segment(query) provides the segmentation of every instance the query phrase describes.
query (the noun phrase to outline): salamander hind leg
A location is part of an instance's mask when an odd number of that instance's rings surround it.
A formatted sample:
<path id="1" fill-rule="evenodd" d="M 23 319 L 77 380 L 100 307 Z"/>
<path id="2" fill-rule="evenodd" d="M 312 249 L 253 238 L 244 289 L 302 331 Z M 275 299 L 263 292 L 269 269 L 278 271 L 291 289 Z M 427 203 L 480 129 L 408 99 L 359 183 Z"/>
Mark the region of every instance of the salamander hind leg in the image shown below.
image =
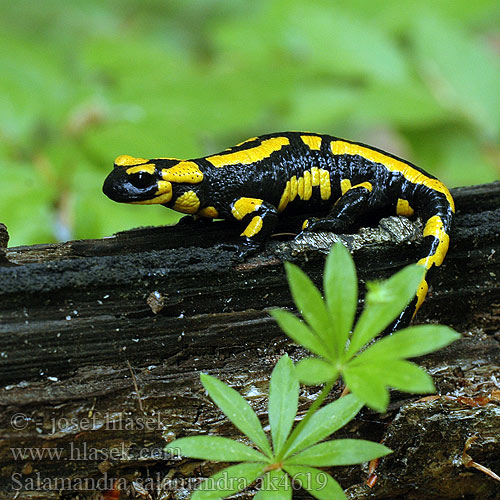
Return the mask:
<path id="1" fill-rule="evenodd" d="M 243 258 L 259 250 L 275 228 L 278 221 L 278 216 L 277 209 L 272 205 L 260 199 L 254 198 L 242 197 L 235 200 L 231 205 L 231 213 L 235 219 L 242 222 L 244 226 L 241 236 L 241 247 L 238 255 Z"/>
<path id="2" fill-rule="evenodd" d="M 306 231 L 330 231 L 340 234 L 346 232 L 353 223 L 364 213 L 371 209 L 373 205 L 367 202 L 373 197 L 373 185 L 369 182 L 363 182 L 345 190 L 344 194 L 337 200 L 326 218 L 311 218 L 305 221 L 302 229 Z"/>

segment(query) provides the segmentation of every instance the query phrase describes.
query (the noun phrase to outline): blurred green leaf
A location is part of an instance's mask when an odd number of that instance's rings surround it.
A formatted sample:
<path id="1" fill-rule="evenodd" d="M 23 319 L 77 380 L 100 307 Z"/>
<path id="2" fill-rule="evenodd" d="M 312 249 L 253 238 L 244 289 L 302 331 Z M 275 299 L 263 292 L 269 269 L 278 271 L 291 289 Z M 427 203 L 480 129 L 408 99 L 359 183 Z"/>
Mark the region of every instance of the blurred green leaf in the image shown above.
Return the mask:
<path id="1" fill-rule="evenodd" d="M 352 361 L 352 363 L 362 363 L 370 361 L 385 359 L 400 359 L 417 357 L 440 349 L 452 343 L 460 337 L 458 333 L 446 326 L 429 324 L 414 326 L 400 330 L 387 337 L 381 339 L 369 347 Z"/>
<path id="2" fill-rule="evenodd" d="M 377 376 L 374 372 L 371 366 L 364 365 L 354 366 L 348 364 L 343 371 L 344 382 L 351 392 L 368 406 L 380 413 L 385 413 L 389 402 L 389 392 L 386 386 L 386 380 L 384 376 Z"/>
<path id="3" fill-rule="evenodd" d="M 489 139 L 498 138 L 500 131 L 500 63 L 485 43 L 470 36 L 456 24 L 447 21 L 439 16 L 423 14 L 415 20 L 414 28 L 410 33 L 413 37 L 421 70 L 429 86 L 440 101 L 451 110 L 458 110 L 463 117 L 468 119 Z"/>
<path id="4" fill-rule="evenodd" d="M 301 382 L 307 385 L 318 385 L 334 379 L 338 376 L 338 371 L 333 367 L 332 363 L 316 358 L 306 358 L 299 361 L 296 366 L 297 376 Z"/>
<path id="5" fill-rule="evenodd" d="M 496 162 L 500 124 L 499 62 L 494 50 L 500 19 L 499 3 L 492 0 L 437 2 L 432 1 L 389 3 L 378 0 L 320 0 L 306 4 L 300 0 L 210 1 L 200 2 L 149 0 L 98 1 L 21 0 L 3 3 L 0 19 L 0 94 L 0 165 L 21 165 L 39 186 L 40 158 L 52 175 L 48 192 L 27 200 L 21 196 L 16 178 L 4 177 L 5 189 L 20 196 L 10 203 L 0 201 L 1 219 L 9 225 L 13 243 L 31 244 L 75 237 L 98 237 L 131 227 L 167 223 L 179 218 L 160 208 L 119 205 L 103 198 L 100 186 L 118 154 L 188 158 L 214 153 L 254 135 L 282 130 L 311 130 L 360 141 L 406 156 L 452 186 L 493 181 L 499 177 Z"/>

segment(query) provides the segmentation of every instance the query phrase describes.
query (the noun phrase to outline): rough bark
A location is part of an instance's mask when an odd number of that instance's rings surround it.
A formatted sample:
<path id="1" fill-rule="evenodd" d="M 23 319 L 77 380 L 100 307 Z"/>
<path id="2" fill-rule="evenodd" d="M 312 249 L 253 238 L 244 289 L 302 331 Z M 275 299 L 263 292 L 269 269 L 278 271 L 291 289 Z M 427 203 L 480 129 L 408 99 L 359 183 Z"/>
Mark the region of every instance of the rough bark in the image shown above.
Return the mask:
<path id="1" fill-rule="evenodd" d="M 139 498 L 142 484 L 153 498 L 186 498 L 188 487 L 221 465 L 168 457 L 162 451 L 166 439 L 200 433 L 239 437 L 238 432 L 209 401 L 199 382 L 200 370 L 217 376 L 244 394 L 265 422 L 268 376 L 279 356 L 287 352 L 295 361 L 305 353 L 282 334 L 266 311 L 273 307 L 293 307 L 282 266 L 283 259 L 295 260 L 319 285 L 324 261 L 324 250 L 332 241 L 324 236 L 294 243 L 285 235 L 270 242 L 264 252 L 244 262 L 237 261 L 233 247 L 235 229 L 228 223 L 135 229 L 109 238 L 7 249 L 0 263 L 0 498 L 86 498 L 97 498 L 118 479 L 129 488 L 121 497 Z M 464 337 L 447 348 L 418 360 L 433 375 L 440 397 L 428 399 L 393 392 L 389 410 L 385 416 L 365 410 L 337 436 L 381 440 L 395 451 L 379 463 L 375 472 L 378 478 L 372 489 L 366 485 L 367 466 L 343 467 L 331 471 L 352 498 L 395 499 L 500 499 L 500 483 L 475 468 L 465 466 L 469 458 L 462 456 L 467 439 L 477 435 L 467 452 L 474 461 L 500 473 L 500 327 L 500 183 L 453 190 L 458 207 L 449 255 L 433 277 L 432 288 L 416 322 L 438 321 L 456 328 Z M 358 236 L 346 235 L 343 240 L 353 251 L 361 281 L 384 277 L 418 258 L 419 243 L 412 226 L 391 218 L 379 228 L 363 229 Z M 319 388 L 301 391 L 300 411 L 304 413 Z M 14 458 L 13 450 L 30 447 L 41 457 Z M 95 485 L 100 491 L 70 491 Z M 304 492 L 297 492 L 296 497 L 309 498 Z M 332 397 L 340 395 L 340 384 Z"/>

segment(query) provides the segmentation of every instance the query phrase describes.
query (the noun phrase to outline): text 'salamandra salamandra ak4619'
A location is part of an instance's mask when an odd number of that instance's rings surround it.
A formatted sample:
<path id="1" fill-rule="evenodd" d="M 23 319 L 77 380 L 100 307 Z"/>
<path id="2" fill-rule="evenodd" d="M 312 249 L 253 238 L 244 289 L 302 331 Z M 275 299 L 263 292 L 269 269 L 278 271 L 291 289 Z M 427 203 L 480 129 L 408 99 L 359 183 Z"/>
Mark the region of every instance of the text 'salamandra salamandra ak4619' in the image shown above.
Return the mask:
<path id="1" fill-rule="evenodd" d="M 424 222 L 424 253 L 419 263 L 427 269 L 441 265 L 449 246 L 449 234 L 454 211 L 454 202 L 446 186 L 428 173 L 408 162 L 376 148 L 326 135 L 312 133 L 286 132 L 265 135 L 247 140 L 218 154 L 190 160 L 166 158 L 144 159 L 123 155 L 116 158 L 114 168 L 105 181 L 102 191 L 116 202 L 147 204 L 161 204 L 180 212 L 208 218 L 234 219 L 242 223 L 242 242 L 249 250 L 256 248 L 272 233 L 281 214 L 328 213 L 324 218 L 309 218 L 303 229 L 309 231 L 331 231 L 342 234 L 362 215 L 381 208 L 392 208 L 396 214 L 405 216 L 420 215 Z M 425 298 L 428 286 L 424 278 L 411 308 L 412 313 L 416 312 Z"/>

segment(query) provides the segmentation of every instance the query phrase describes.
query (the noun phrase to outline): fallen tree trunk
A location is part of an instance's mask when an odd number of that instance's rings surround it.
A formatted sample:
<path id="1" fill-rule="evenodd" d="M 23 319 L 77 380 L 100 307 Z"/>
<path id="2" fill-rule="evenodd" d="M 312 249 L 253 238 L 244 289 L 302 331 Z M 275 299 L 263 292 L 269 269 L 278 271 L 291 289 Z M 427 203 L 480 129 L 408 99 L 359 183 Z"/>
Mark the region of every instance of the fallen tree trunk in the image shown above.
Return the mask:
<path id="1" fill-rule="evenodd" d="M 294 260 L 320 284 L 325 249 L 332 243 L 324 235 L 295 242 L 281 238 L 270 242 L 264 252 L 244 262 L 238 261 L 231 246 L 235 236 L 229 223 L 136 229 L 100 240 L 87 240 L 7 249 L 0 265 L 0 469 L 0 498 L 98 498 L 97 493 L 120 487 L 134 498 L 186 498 L 188 488 L 221 466 L 164 456 L 165 440 L 200 432 L 237 437 L 237 431 L 209 401 L 199 382 L 199 371 L 210 372 L 239 390 L 265 420 L 269 374 L 280 355 L 286 352 L 295 360 L 305 353 L 282 334 L 266 311 L 273 307 L 293 307 L 282 265 L 283 259 Z M 395 452 L 380 462 L 375 472 L 378 478 L 372 489 L 365 484 L 368 474 L 364 466 L 336 468 L 333 472 L 352 498 L 451 499 L 460 498 L 499 499 L 500 483 L 472 466 L 472 460 L 499 473 L 500 469 L 500 286 L 500 183 L 453 190 L 458 210 L 449 256 L 435 274 L 428 299 L 420 311 L 417 322 L 438 321 L 456 328 L 464 337 L 447 348 L 418 360 L 432 374 L 441 397 L 424 400 L 393 392 L 389 412 L 382 416 L 365 409 L 340 435 L 382 441 Z M 394 218 L 354 236 L 346 235 L 342 240 L 352 248 L 361 281 L 385 277 L 419 257 L 414 227 Z M 304 413 L 317 391 L 303 389 L 300 410 Z M 464 456 L 467 439 L 477 436 Z M 309 498 L 302 491 L 296 497 Z"/>

